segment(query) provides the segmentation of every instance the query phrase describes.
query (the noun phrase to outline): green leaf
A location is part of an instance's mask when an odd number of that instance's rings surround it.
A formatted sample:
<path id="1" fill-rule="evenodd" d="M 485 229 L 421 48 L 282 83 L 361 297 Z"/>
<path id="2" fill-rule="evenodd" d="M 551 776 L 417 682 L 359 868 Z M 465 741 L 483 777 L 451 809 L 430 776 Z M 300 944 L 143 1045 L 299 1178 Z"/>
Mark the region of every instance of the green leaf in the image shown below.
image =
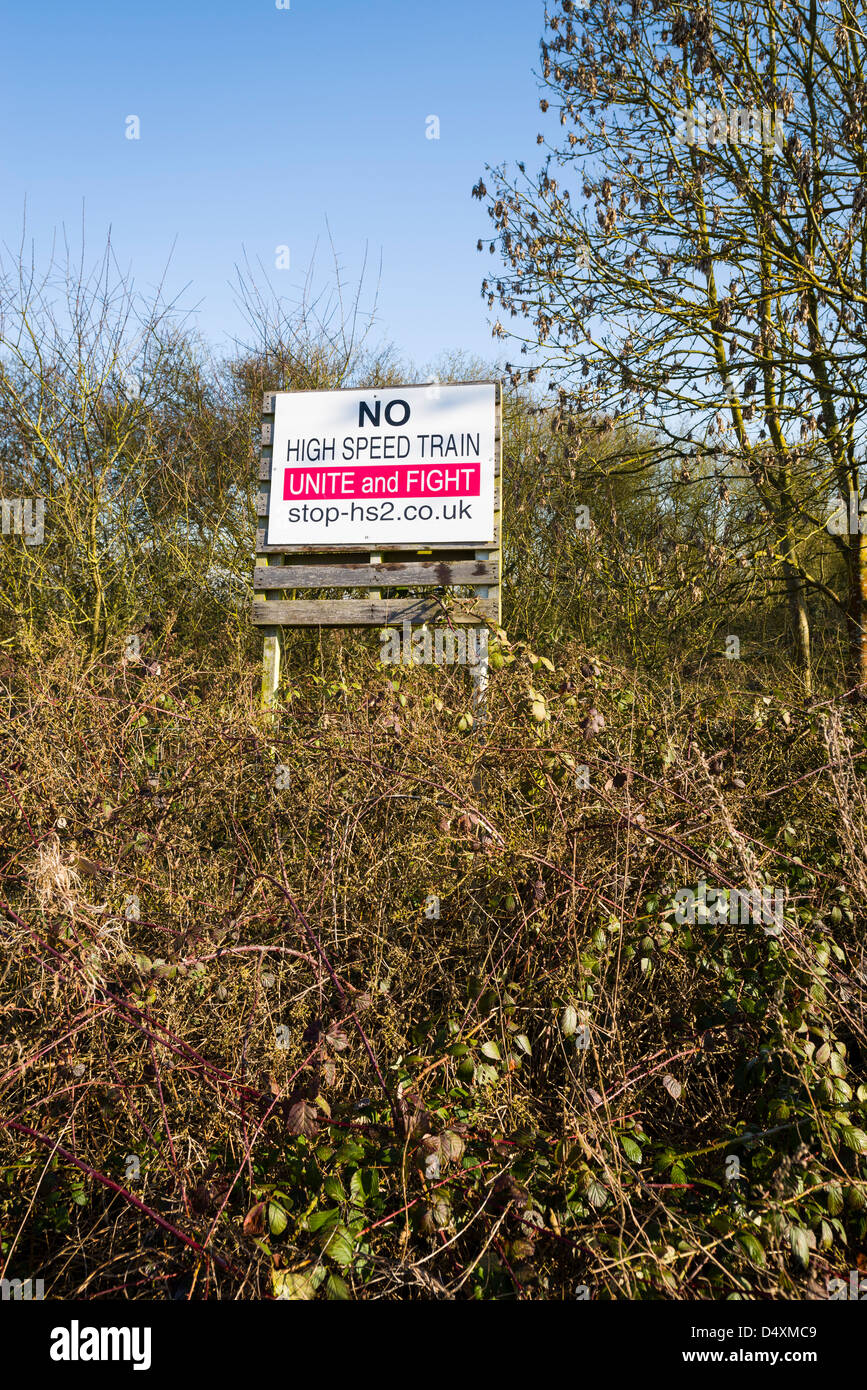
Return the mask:
<path id="1" fill-rule="evenodd" d="M 268 1222 L 270 1230 L 273 1235 L 280 1235 L 285 1230 L 288 1223 L 288 1216 L 285 1210 L 278 1203 L 270 1202 L 267 1210 Z"/>
<path id="2" fill-rule="evenodd" d="M 314 1285 L 307 1275 L 274 1269 L 272 1273 L 272 1287 L 276 1299 L 296 1301 L 311 1301 L 315 1295 Z"/>
<path id="3" fill-rule="evenodd" d="M 862 1129 L 846 1125 L 841 1128 L 841 1136 L 844 1144 L 848 1147 L 861 1154 L 867 1154 L 867 1133 Z"/>
<path id="4" fill-rule="evenodd" d="M 597 1179 L 592 1179 L 587 1186 L 586 1191 L 586 1197 L 591 1206 L 598 1209 L 604 1206 L 608 1202 L 609 1194 L 607 1187 Z"/>
<path id="5" fill-rule="evenodd" d="M 498 1045 L 494 1040 L 483 1042 L 481 1049 L 482 1055 L 492 1060 L 501 1060 L 501 1054 Z"/>
<path id="6" fill-rule="evenodd" d="M 360 1164 L 364 1157 L 365 1150 L 363 1145 L 353 1140 L 346 1140 L 337 1151 L 335 1155 L 336 1161 L 340 1163 L 345 1163 Z"/>
<path id="7" fill-rule="evenodd" d="M 627 1157 L 633 1162 L 637 1163 L 641 1163 L 643 1157 L 641 1148 L 632 1136 L 624 1134 L 618 1136 L 622 1148 Z"/>
<path id="8" fill-rule="evenodd" d="M 312 1213 L 308 1219 L 308 1229 L 312 1232 L 326 1228 L 331 1228 L 339 1221 L 340 1213 L 338 1207 L 325 1210 Z"/>
<path id="9" fill-rule="evenodd" d="M 737 1234 L 737 1241 L 751 1260 L 762 1268 L 766 1263 L 766 1253 L 757 1236 L 752 1231 L 745 1231 Z"/>
<path id="10" fill-rule="evenodd" d="M 323 1252 L 340 1265 L 347 1266 L 352 1262 L 355 1245 L 355 1240 L 351 1231 L 345 1225 L 337 1224 L 332 1228 L 322 1233 L 321 1246 Z"/>
<path id="11" fill-rule="evenodd" d="M 843 1210 L 844 1204 L 844 1200 L 842 1190 L 838 1183 L 828 1183 L 825 1188 L 825 1195 L 827 1208 L 830 1215 L 837 1216 Z"/>
<path id="12" fill-rule="evenodd" d="M 523 1052 L 529 1055 L 531 1054 L 531 1044 L 526 1034 L 522 1033 L 516 1035 L 515 1040 L 517 1044 Z"/>
<path id="13" fill-rule="evenodd" d="M 805 1229 L 793 1225 L 789 1231 L 789 1239 L 793 1255 L 799 1264 L 805 1269 L 809 1266 L 810 1252 L 808 1233 Z"/>
<path id="14" fill-rule="evenodd" d="M 340 1202 L 345 1200 L 345 1192 L 340 1177 L 336 1175 L 332 1175 L 325 1179 L 323 1186 L 323 1190 L 326 1196 L 333 1201 Z"/>
<path id="15" fill-rule="evenodd" d="M 339 1276 L 335 1274 L 329 1274 L 326 1285 L 326 1297 L 330 1300 L 339 1300 L 344 1301 L 351 1300 L 351 1296 L 349 1288 L 345 1281 Z"/>
<path id="16" fill-rule="evenodd" d="M 374 1169 L 360 1169 L 353 1173 L 350 1182 L 350 1191 L 352 1199 L 357 1206 L 363 1206 L 367 1200 L 375 1197 L 378 1193 L 379 1188 L 378 1175 Z"/>
<path id="17" fill-rule="evenodd" d="M 448 1162 L 458 1161 L 464 1154 L 466 1146 L 465 1139 L 458 1133 L 451 1130 L 445 1130 L 439 1138 L 439 1148 L 442 1159 Z"/>
<path id="18" fill-rule="evenodd" d="M 831 1071 L 832 1076 L 845 1076 L 846 1072 L 846 1059 L 841 1052 L 832 1052 L 831 1059 L 828 1064 Z"/>

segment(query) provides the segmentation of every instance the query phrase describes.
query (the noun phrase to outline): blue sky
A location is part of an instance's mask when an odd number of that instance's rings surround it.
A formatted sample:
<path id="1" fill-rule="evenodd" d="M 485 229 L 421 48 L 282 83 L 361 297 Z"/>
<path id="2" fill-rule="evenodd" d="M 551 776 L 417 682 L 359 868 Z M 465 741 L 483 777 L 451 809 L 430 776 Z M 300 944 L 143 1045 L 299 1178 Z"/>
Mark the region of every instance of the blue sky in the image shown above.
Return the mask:
<path id="1" fill-rule="evenodd" d="M 159 280 L 171 255 L 166 286 L 192 308 L 203 335 L 218 346 L 244 329 L 229 282 L 243 255 L 266 266 L 272 282 L 290 299 L 296 297 L 317 243 L 318 285 L 332 278 L 328 228 L 350 284 L 368 248 L 367 303 L 379 284 L 377 341 L 391 341 L 419 366 L 456 347 L 491 358 L 497 354 L 478 287 L 492 260 L 474 249 L 490 225 L 483 207 L 469 195 L 486 162 L 523 159 L 536 167 L 535 134 L 541 128 L 536 79 L 544 0 L 435 0 L 295 0 L 283 11 L 271 0 L 148 0 L 148 4 L 43 2 L 8 7 L 3 19 L 6 60 L 0 98 L 0 242 L 18 248 L 26 199 L 28 226 L 40 264 L 48 258 L 53 232 L 64 227 L 74 245 L 80 244 L 83 206 L 87 246 L 96 255 L 110 225 L 118 259 L 144 291 Z M 275 249 L 290 247 L 290 270 L 275 270 Z M 140 119 L 140 140 L 126 139 L 127 116 Z M 440 139 L 426 139 L 426 119 L 439 117 Z"/>

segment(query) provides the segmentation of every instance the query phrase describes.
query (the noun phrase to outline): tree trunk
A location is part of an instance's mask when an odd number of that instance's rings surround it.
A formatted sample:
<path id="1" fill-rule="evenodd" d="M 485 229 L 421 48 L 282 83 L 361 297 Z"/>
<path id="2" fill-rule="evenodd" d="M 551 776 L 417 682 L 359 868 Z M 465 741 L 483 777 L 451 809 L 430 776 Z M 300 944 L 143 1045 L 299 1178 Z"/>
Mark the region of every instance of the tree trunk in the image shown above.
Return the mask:
<path id="1" fill-rule="evenodd" d="M 787 561 L 783 567 L 792 628 L 797 666 L 803 681 L 805 697 L 812 696 L 812 672 L 811 637 L 805 587 L 804 581 Z"/>
<path id="2" fill-rule="evenodd" d="M 848 584 L 847 628 L 849 645 L 849 677 L 850 697 L 855 700 L 867 700 L 867 535 L 850 527 L 849 543 L 847 552 Z"/>

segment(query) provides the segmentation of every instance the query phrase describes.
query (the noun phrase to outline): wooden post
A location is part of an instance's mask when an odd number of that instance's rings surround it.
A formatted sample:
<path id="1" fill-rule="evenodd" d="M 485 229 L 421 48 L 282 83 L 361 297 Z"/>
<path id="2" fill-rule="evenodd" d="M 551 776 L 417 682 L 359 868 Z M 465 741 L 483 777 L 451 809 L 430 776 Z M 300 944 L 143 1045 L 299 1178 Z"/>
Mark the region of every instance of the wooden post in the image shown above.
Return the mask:
<path id="1" fill-rule="evenodd" d="M 263 628 L 263 660 L 261 694 L 261 701 L 264 708 L 270 708 L 275 704 L 280 679 L 284 640 L 282 626 L 268 626 Z M 263 471 L 262 464 L 267 465 L 269 492 L 272 460 L 272 442 L 275 402 L 273 393 L 268 392 L 263 396 L 261 438 L 258 475 L 260 479 Z M 266 553 L 256 553 L 256 563 L 258 567 L 266 567 L 276 558 L 281 564 L 286 557 L 281 556 L 275 557 Z M 263 591 L 253 597 L 266 600 L 278 600 L 284 597 L 281 591 Z"/>
<path id="2" fill-rule="evenodd" d="M 374 552 L 369 554 L 369 561 L 371 565 L 378 565 L 382 563 L 382 552 Z M 369 590 L 369 596 L 374 600 L 381 601 L 381 589 Z M 388 629 L 382 628 L 378 634 L 381 646 L 381 650 L 386 639 L 384 634 Z"/>
<path id="3" fill-rule="evenodd" d="M 263 661 L 261 695 L 262 705 L 266 708 L 273 706 L 276 702 L 276 697 L 280 679 L 283 651 L 283 629 L 279 626 L 268 626 L 263 629 Z M 269 557 L 261 554 L 257 559 L 257 564 L 267 566 Z M 278 599 L 283 596 L 281 591 L 277 591 L 270 597 Z"/>
<path id="4" fill-rule="evenodd" d="M 487 717 L 488 658 L 487 645 L 487 627 L 482 627 L 479 631 L 485 633 L 484 655 L 480 653 L 478 663 L 470 668 L 473 682 L 473 728 L 482 743 L 484 742 L 484 727 Z M 490 587 L 486 586 L 473 586 L 477 597 L 484 600 L 489 599 Z M 485 561 L 489 559 L 489 551 L 475 551 L 475 559 Z"/>
<path id="5" fill-rule="evenodd" d="M 369 559 L 370 565 L 378 565 L 382 563 L 382 552 L 370 553 Z M 372 599 L 378 601 L 381 599 L 381 589 L 370 590 L 369 597 Z"/>

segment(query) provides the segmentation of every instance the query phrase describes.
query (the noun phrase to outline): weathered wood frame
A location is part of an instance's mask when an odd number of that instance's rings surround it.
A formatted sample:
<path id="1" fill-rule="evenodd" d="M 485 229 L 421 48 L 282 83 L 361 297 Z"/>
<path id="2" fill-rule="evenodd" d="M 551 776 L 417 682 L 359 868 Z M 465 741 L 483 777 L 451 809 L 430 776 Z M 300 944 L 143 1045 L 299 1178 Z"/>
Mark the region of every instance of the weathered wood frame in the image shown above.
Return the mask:
<path id="1" fill-rule="evenodd" d="M 267 531 L 273 459 L 272 439 L 277 392 L 264 393 L 258 473 L 256 566 L 253 577 L 252 623 L 264 629 L 262 700 L 265 705 L 273 704 L 280 680 L 284 627 L 384 627 L 405 621 L 422 625 L 440 617 L 455 625 L 501 625 L 501 506 L 502 394 L 500 383 L 491 381 L 496 393 L 494 538 L 492 544 L 476 547 L 395 545 L 371 554 L 350 545 L 336 545 L 327 551 L 313 546 L 268 545 Z M 439 589 L 472 586 L 474 598 L 451 598 L 447 608 L 441 597 L 412 594 L 408 597 L 381 599 L 382 588 Z M 302 599 L 285 597 L 288 591 L 337 588 L 370 589 L 366 599 Z M 287 564 L 287 556 L 306 558 Z"/>

